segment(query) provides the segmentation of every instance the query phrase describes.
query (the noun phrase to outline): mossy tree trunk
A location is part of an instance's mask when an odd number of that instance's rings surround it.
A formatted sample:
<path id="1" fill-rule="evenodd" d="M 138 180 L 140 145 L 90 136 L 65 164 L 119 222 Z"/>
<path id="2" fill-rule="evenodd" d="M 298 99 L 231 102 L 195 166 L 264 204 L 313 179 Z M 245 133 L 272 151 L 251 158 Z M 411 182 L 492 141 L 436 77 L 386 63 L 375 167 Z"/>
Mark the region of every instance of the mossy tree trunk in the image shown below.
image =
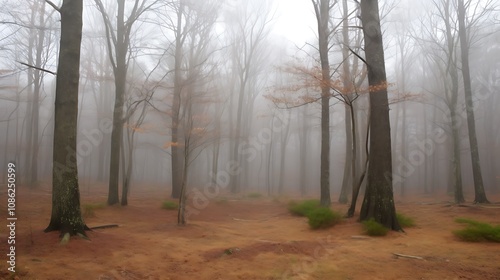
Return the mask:
<path id="1" fill-rule="evenodd" d="M 376 0 L 361 0 L 361 18 L 363 29 L 365 44 L 365 51 L 370 91 L 370 124 L 371 128 L 370 139 L 370 147 L 368 177 L 368 183 L 360 214 L 360 220 L 367 220 L 372 218 L 376 221 L 393 230 L 401 231 L 402 230 L 396 218 L 396 211 L 393 197 L 392 178 L 392 165 L 389 111 L 384 53 L 380 23 L 378 1 Z"/>
<path id="2" fill-rule="evenodd" d="M 81 215 L 77 165 L 77 151 L 76 153 L 79 78 L 80 52 L 82 29 L 82 0 L 64 0 L 60 9 L 61 19 L 61 34 L 59 60 L 58 64 L 56 85 L 53 166 L 52 214 L 49 226 L 44 230 L 47 232 L 59 230 L 62 236 L 80 234 L 84 236 L 87 228 Z"/>

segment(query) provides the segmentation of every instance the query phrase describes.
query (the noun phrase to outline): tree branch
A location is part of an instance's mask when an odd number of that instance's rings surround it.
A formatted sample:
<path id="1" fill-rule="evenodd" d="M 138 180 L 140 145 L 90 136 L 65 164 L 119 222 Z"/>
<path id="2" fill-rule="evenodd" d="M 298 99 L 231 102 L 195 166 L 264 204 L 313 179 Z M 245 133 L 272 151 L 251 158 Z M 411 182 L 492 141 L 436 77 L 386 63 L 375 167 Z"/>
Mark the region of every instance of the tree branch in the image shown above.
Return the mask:
<path id="1" fill-rule="evenodd" d="M 60 8 L 52 2 L 49 0 L 45 0 L 45 2 L 51 6 L 53 8 L 60 13 L 61 13 Z"/>
<path id="2" fill-rule="evenodd" d="M 29 64 L 18 61 L 21 64 L 30 68 L 32 68 L 45 72 L 49 73 L 53 75 L 56 75 L 56 72 L 55 72 L 48 70 L 38 67 L 30 65 Z"/>

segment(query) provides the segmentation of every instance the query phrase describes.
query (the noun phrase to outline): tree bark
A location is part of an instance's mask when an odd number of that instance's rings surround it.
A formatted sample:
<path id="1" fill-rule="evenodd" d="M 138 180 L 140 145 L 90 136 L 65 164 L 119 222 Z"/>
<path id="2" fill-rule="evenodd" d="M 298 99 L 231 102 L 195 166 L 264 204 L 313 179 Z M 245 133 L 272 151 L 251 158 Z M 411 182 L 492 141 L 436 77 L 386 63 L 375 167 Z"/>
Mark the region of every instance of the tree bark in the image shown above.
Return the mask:
<path id="1" fill-rule="evenodd" d="M 360 214 L 360 220 L 367 220 L 372 218 L 386 227 L 398 231 L 403 231 L 397 220 L 393 195 L 392 174 L 391 138 L 390 131 L 389 108 L 387 93 L 387 84 L 383 44 L 380 23 L 378 1 L 374 0 L 361 0 L 361 19 L 362 23 L 365 43 L 365 52 L 368 71 L 368 77 L 370 88 L 370 124 L 371 128 L 370 139 L 370 148 L 368 176 L 368 183 Z"/>
<path id="2" fill-rule="evenodd" d="M 78 179 L 76 141 L 77 137 L 77 125 L 79 78 L 80 52 L 82 29 L 82 11 L 83 7 L 82 0 L 64 0 L 60 9 L 61 17 L 61 34 L 59 59 L 56 82 L 55 115 L 54 135 L 53 164 L 52 210 L 50 223 L 45 232 L 60 230 L 62 236 L 79 234 L 85 236 L 86 226 L 81 215 L 80 204 L 80 197 Z"/>

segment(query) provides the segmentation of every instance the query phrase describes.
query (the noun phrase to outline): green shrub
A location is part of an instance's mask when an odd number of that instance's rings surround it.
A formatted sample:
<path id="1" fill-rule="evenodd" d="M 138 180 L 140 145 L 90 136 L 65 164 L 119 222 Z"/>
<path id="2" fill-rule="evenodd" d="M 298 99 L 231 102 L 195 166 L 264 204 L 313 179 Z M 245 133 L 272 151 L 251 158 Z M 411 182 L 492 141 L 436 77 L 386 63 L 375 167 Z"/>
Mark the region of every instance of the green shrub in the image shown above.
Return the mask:
<path id="1" fill-rule="evenodd" d="M 332 226 L 340 222 L 342 218 L 341 214 L 333 211 L 329 208 L 322 207 L 311 210 L 307 215 L 309 221 L 309 225 L 312 229 L 316 229 L 327 228 Z"/>
<path id="2" fill-rule="evenodd" d="M 248 193 L 247 196 L 249 198 L 261 198 L 263 195 L 261 193 L 253 192 L 252 193 Z"/>
<path id="3" fill-rule="evenodd" d="M 225 197 L 221 197 L 219 198 L 218 198 L 214 201 L 218 204 L 226 204 L 228 203 L 228 199 Z"/>
<path id="4" fill-rule="evenodd" d="M 293 201 L 289 203 L 288 208 L 289 212 L 294 215 L 299 216 L 308 216 L 308 213 L 312 211 L 313 210 L 320 208 L 320 202 L 317 200 L 306 200 L 301 202 L 297 202 Z"/>
<path id="5" fill-rule="evenodd" d="M 95 210 L 97 209 L 101 209 L 105 207 L 105 205 L 101 203 L 88 203 L 90 204 L 86 204 L 82 205 L 82 216 L 85 218 L 95 217 Z"/>
<path id="6" fill-rule="evenodd" d="M 399 224 L 402 228 L 413 227 L 415 226 L 415 223 L 413 219 L 409 217 L 399 213 L 397 213 L 396 216 Z"/>
<path id="7" fill-rule="evenodd" d="M 370 236 L 385 236 L 389 230 L 388 228 L 387 228 L 383 225 L 377 222 L 372 218 L 373 219 L 367 220 L 362 222 L 365 233 Z"/>
<path id="8" fill-rule="evenodd" d="M 162 209 L 170 210 L 174 210 L 178 209 L 178 204 L 176 202 L 170 201 L 164 201 L 162 205 Z"/>
<path id="9" fill-rule="evenodd" d="M 461 218 L 454 220 L 458 223 L 467 224 L 465 229 L 453 231 L 454 235 L 464 241 L 471 242 L 481 242 L 485 241 L 494 242 L 500 242 L 500 225 L 495 226 L 485 223 L 480 222 L 473 220 Z"/>

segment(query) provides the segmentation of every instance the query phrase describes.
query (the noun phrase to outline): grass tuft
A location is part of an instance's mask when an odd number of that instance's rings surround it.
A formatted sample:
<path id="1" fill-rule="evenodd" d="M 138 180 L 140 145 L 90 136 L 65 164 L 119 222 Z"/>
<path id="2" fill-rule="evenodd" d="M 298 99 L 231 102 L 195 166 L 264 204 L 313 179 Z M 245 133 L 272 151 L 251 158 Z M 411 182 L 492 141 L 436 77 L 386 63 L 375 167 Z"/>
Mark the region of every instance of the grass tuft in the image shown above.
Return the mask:
<path id="1" fill-rule="evenodd" d="M 457 218 L 455 221 L 462 224 L 467 224 L 465 229 L 453 231 L 453 234 L 459 238 L 464 241 L 471 242 L 496 242 L 500 243 L 500 225 L 494 226 L 490 224 L 476 221 L 474 220 L 462 218 Z"/>
<path id="2" fill-rule="evenodd" d="M 177 210 L 178 208 L 178 204 L 176 202 L 170 201 L 164 201 L 162 204 L 162 209 L 171 210 Z"/>
<path id="3" fill-rule="evenodd" d="M 306 200 L 301 202 L 291 201 L 288 206 L 288 209 L 291 214 L 298 216 L 303 216 L 307 217 L 310 212 L 316 209 L 320 208 L 320 202 L 317 200 Z"/>
<path id="4" fill-rule="evenodd" d="M 339 223 L 342 219 L 342 215 L 340 213 L 332 211 L 330 208 L 321 207 L 312 210 L 308 212 L 307 216 L 309 220 L 308 222 L 311 229 L 322 229 L 334 226 L 334 225 Z"/>
<path id="5" fill-rule="evenodd" d="M 399 225 L 403 228 L 413 227 L 416 225 L 413 219 L 409 217 L 399 213 L 396 214 L 396 215 Z"/>
<path id="6" fill-rule="evenodd" d="M 249 198 L 255 198 L 253 199 L 261 198 L 263 195 L 261 193 L 255 192 L 250 192 L 252 193 L 248 193 L 246 196 Z"/>
<path id="7" fill-rule="evenodd" d="M 388 232 L 390 230 L 383 225 L 377 222 L 372 218 L 373 219 L 367 220 L 362 222 L 365 233 L 370 236 L 385 236 Z"/>

